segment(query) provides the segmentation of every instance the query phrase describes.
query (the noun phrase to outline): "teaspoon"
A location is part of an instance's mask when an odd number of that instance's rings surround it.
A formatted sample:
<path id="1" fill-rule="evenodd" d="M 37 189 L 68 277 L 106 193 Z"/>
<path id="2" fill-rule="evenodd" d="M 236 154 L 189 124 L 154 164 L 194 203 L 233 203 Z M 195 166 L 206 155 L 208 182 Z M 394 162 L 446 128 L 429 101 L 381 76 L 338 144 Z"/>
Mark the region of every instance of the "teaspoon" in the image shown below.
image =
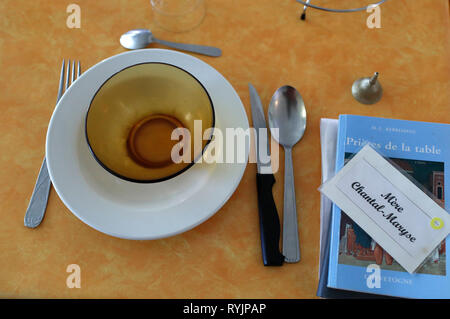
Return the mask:
<path id="1" fill-rule="evenodd" d="M 123 47 L 130 50 L 146 48 L 151 42 L 157 43 L 180 50 L 192 52 L 214 57 L 221 56 L 222 52 L 220 49 L 214 47 L 198 45 L 171 42 L 155 38 L 150 30 L 146 29 L 134 29 L 136 30 L 131 30 L 123 34 L 120 38 L 120 42 Z"/>

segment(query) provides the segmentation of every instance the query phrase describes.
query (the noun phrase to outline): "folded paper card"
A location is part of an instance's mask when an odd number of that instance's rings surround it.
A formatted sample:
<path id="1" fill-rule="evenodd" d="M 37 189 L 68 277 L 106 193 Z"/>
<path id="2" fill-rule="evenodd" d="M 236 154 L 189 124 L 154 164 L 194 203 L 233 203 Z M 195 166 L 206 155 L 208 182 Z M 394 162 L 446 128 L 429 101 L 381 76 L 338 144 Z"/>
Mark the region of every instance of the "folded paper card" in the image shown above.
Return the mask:
<path id="1" fill-rule="evenodd" d="M 450 232 L 450 215 L 387 160 L 367 143 L 346 165 L 340 172 L 322 186 L 320 190 L 338 206 L 402 266 L 412 274 Z"/>

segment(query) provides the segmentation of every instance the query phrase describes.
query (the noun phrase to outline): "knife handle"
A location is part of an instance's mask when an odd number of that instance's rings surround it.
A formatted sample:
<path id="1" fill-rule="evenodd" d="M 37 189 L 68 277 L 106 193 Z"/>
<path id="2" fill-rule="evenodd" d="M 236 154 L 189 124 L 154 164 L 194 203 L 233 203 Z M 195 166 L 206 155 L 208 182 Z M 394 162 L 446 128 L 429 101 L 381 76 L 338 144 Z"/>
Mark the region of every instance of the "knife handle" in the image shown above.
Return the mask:
<path id="1" fill-rule="evenodd" d="M 272 188 L 275 182 L 274 174 L 261 174 L 257 173 L 257 184 L 258 202 L 260 226 L 261 243 L 263 260 L 264 266 L 282 266 L 285 257 L 281 254 L 279 246 L 280 238 L 280 222 L 274 199 L 273 200 Z"/>

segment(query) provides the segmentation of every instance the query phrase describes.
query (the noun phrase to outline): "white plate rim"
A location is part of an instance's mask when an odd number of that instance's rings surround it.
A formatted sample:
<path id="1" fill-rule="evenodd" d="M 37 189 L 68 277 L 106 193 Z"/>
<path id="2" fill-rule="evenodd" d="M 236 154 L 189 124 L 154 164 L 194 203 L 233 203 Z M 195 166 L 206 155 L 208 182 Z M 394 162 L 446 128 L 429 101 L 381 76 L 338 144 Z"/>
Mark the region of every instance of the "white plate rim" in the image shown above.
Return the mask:
<path id="1" fill-rule="evenodd" d="M 74 206 L 74 201 L 67 196 L 66 187 L 67 182 L 61 181 L 58 175 L 58 170 L 55 166 L 55 160 L 57 160 L 52 152 L 52 148 L 54 137 L 53 129 L 59 112 L 64 109 L 66 104 L 70 104 L 69 101 L 75 99 L 75 94 L 81 82 L 86 83 L 89 79 L 97 76 L 96 71 L 99 66 L 107 64 L 111 65 L 121 59 L 129 60 L 136 64 L 143 60 L 163 62 L 176 65 L 174 61 L 181 63 L 191 62 L 195 65 L 200 67 L 202 74 L 209 76 L 222 83 L 227 94 L 234 100 L 234 107 L 240 111 L 241 122 L 239 126 L 246 130 L 249 126 L 248 119 L 243 105 L 237 93 L 231 85 L 219 72 L 209 65 L 201 60 L 189 55 L 170 50 L 156 49 L 144 49 L 142 50 L 130 51 L 113 56 L 100 62 L 86 71 L 80 77 L 67 91 L 63 96 L 57 105 L 51 118 L 47 134 L 46 147 L 46 157 L 49 174 L 55 189 L 65 206 L 78 218 L 89 226 L 103 233 L 116 237 L 135 240 L 151 240 L 173 236 L 187 231 L 194 228 L 214 215 L 229 199 L 235 191 L 239 184 L 245 171 L 250 151 L 246 150 L 245 159 L 245 163 L 235 164 L 234 175 L 227 177 L 234 182 L 222 195 L 220 201 L 216 200 L 214 209 L 211 209 L 195 222 L 175 230 L 161 234 L 156 235 L 148 234 L 140 234 L 136 235 L 126 231 L 122 232 L 112 231 L 106 227 L 93 222 L 82 212 L 78 211 Z M 215 92 L 208 91 L 214 100 Z M 115 73 L 121 68 L 111 71 Z M 190 72 L 197 76 L 192 70 L 187 70 Z M 105 81 L 110 76 L 104 76 Z M 209 179 L 207 183 L 212 183 Z M 177 65 L 183 68 L 185 66 Z"/>

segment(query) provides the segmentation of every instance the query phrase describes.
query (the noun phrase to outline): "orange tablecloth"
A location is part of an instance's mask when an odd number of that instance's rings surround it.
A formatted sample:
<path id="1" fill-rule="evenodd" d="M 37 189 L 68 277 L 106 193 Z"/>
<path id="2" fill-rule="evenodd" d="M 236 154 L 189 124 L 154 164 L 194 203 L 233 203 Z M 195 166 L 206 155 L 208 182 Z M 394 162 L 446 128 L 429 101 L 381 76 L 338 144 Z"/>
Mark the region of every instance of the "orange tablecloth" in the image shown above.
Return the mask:
<path id="1" fill-rule="evenodd" d="M 203 23 L 193 31 L 176 34 L 164 31 L 153 24 L 149 0 L 75 1 L 81 8 L 81 29 L 69 29 L 66 25 L 68 1 L 26 0 L 2 0 L 0 4 L 0 139 L 0 297 L 125 298 L 311 298 L 315 296 L 318 279 L 319 231 L 319 204 L 320 164 L 319 119 L 347 113 L 415 120 L 450 122 L 449 47 L 449 9 L 447 0 L 400 1 L 390 0 L 381 6 L 381 29 L 370 29 L 365 25 L 369 13 L 337 14 L 309 10 L 306 23 L 299 20 L 301 5 L 292 0 L 207 0 L 207 14 Z M 266 110 L 273 92 L 281 85 L 290 84 L 300 91 L 307 105 L 308 127 L 304 139 L 293 150 L 302 261 L 297 264 L 287 264 L 280 268 L 263 267 L 261 259 L 255 180 L 256 164 L 249 164 L 240 185 L 232 197 L 218 213 L 198 227 L 181 235 L 161 240 L 140 242 L 117 239 L 95 231 L 80 221 L 66 208 L 52 189 L 45 218 L 37 230 L 23 227 L 23 219 L 44 153 L 46 129 L 54 107 L 61 59 L 80 59 L 84 69 L 110 56 L 124 51 L 117 40 L 124 31 L 140 27 L 150 27 L 161 39 L 212 45 L 224 49 L 221 58 L 199 57 L 220 71 L 238 91 L 251 121 L 247 83 L 252 82 L 259 92 Z M 354 100 L 350 91 L 353 80 L 379 72 L 384 91 L 383 99 L 374 106 L 364 106 Z M 81 269 L 81 289 L 66 287 L 68 264 L 78 264 Z M 276 174 L 275 199 L 281 215 L 283 202 L 283 167 Z"/>

